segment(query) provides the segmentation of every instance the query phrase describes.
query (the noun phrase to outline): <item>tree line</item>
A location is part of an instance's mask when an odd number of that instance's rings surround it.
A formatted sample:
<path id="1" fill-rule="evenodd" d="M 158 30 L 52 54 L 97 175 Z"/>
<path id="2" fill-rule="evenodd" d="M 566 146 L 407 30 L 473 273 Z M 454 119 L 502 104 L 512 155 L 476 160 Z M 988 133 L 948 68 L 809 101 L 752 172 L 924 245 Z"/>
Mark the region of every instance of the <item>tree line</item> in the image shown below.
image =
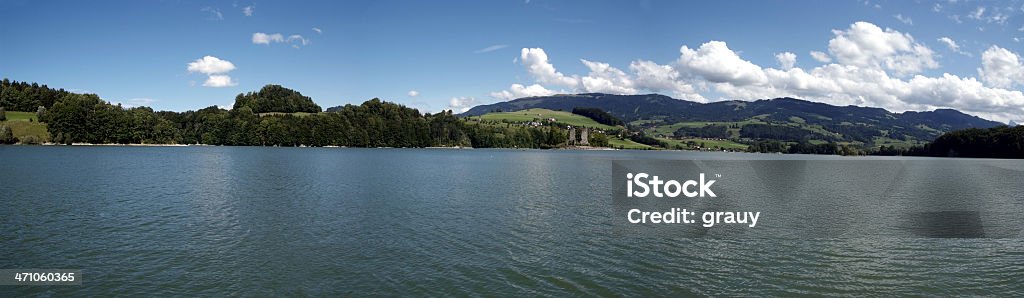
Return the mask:
<path id="1" fill-rule="evenodd" d="M 706 125 L 701 127 L 681 127 L 672 134 L 677 137 L 686 137 L 709 138 L 717 138 L 724 139 L 729 138 L 728 127 L 721 125 Z"/>
<path id="2" fill-rule="evenodd" d="M 433 114 L 421 114 L 418 110 L 374 98 L 359 105 L 348 105 L 332 108 L 332 112 L 320 113 L 318 107 L 309 98 L 280 86 L 270 85 L 257 92 L 239 95 L 234 109 L 226 110 L 213 106 L 195 111 L 178 112 L 162 111 L 157 112 L 147 107 L 128 108 L 106 102 L 93 94 L 79 94 L 66 92 L 48 108 L 38 107 L 40 122 L 45 122 L 54 142 L 64 144 L 79 143 L 148 144 L 193 144 L 259 146 L 337 146 L 360 147 L 416 147 L 449 146 L 492 148 L 557 148 L 565 145 L 568 131 L 556 124 L 534 127 L 488 125 L 464 121 L 449 111 Z M 284 113 L 274 109 L 308 112 L 304 113 Z M 601 136 L 593 136 L 600 144 Z"/>
<path id="3" fill-rule="evenodd" d="M 572 109 L 572 113 L 575 114 L 587 117 L 599 123 L 611 126 L 619 126 L 624 125 L 623 121 L 601 109 L 597 108 L 576 107 Z"/>
<path id="4" fill-rule="evenodd" d="M 44 84 L 32 83 L 13 81 L 5 78 L 0 83 L 0 107 L 4 107 L 7 111 L 17 111 L 32 112 L 37 111 L 38 107 L 50 107 L 60 98 L 70 93 L 62 89 L 53 89 Z"/>

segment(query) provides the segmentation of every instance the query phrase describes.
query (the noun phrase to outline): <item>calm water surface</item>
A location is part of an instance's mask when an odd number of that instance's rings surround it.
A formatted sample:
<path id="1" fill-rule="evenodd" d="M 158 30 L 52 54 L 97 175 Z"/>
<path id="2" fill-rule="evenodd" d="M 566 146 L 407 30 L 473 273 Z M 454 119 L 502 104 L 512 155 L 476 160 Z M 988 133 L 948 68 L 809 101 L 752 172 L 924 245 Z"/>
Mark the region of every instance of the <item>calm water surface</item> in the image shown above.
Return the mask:
<path id="1" fill-rule="evenodd" d="M 95 147 L 0 147 L 0 268 L 82 268 L 84 285 L 60 287 L 0 286 L 0 296 L 33 294 L 72 295 L 190 296 L 351 295 L 499 295 L 676 295 L 680 294 L 769 295 L 818 294 L 859 296 L 867 294 L 983 295 L 1024 296 L 1024 242 L 1020 237 L 1005 239 L 932 239 L 926 238 L 750 240 L 622 237 L 611 231 L 611 160 L 624 159 L 840 159 L 835 157 L 693 152 L 379 149 L 206 147 L 169 148 Z M 1017 170 L 1023 167 L 1022 161 L 980 161 Z M 1022 204 L 1021 194 L 992 194 L 1009 200 L 998 204 Z M 972 186 L 971 181 L 960 181 L 952 189 Z M 849 172 L 850 177 L 872 175 L 868 172 Z M 975 188 L 984 191 L 1000 192 L 999 187 Z M 937 165 L 951 161 L 932 159 Z"/>

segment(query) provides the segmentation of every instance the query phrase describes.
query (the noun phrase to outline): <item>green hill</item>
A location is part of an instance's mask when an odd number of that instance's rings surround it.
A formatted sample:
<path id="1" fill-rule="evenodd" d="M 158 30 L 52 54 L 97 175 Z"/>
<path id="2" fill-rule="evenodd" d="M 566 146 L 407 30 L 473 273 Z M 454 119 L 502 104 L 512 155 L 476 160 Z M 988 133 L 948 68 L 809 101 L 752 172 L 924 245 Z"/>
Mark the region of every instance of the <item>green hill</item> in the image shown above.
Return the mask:
<path id="1" fill-rule="evenodd" d="M 574 126 L 595 128 L 604 129 L 615 129 L 616 127 L 599 123 L 587 117 L 563 111 L 558 111 L 536 108 L 510 112 L 494 112 L 471 118 L 484 120 L 517 123 L 537 121 L 540 122 L 553 118 L 556 122 Z"/>
<path id="2" fill-rule="evenodd" d="M 236 98 L 233 108 L 238 109 L 245 107 L 249 108 L 255 113 L 268 113 L 272 112 L 287 113 L 305 112 L 306 113 L 317 113 L 321 112 L 321 107 L 313 102 L 311 98 L 303 95 L 297 91 L 283 87 L 279 85 L 267 85 L 256 92 L 251 92 L 243 94 L 239 94 Z"/>
<path id="3" fill-rule="evenodd" d="M 461 116 L 472 117 L 498 111 L 511 111 L 528 109 L 571 110 L 584 107 L 600 109 L 651 134 L 673 137 L 680 128 L 687 127 L 699 128 L 709 124 L 725 126 L 729 135 L 721 138 L 762 140 L 799 141 L 806 137 L 815 140 L 877 145 L 874 141 L 881 138 L 896 140 L 903 144 L 917 144 L 930 141 L 946 132 L 969 128 L 985 128 L 998 126 L 1002 123 L 987 120 L 950 109 L 938 109 L 933 111 L 893 113 L 880 108 L 849 106 L 835 106 L 823 103 L 790 98 L 781 98 L 750 101 L 723 101 L 703 103 L 677 99 L 657 94 L 637 95 L 620 95 L 592 93 L 519 98 L 509 101 L 473 107 Z M 679 134 L 686 137 L 700 137 L 695 130 L 685 130 Z"/>
<path id="4" fill-rule="evenodd" d="M 33 142 L 32 139 L 36 142 L 48 142 L 50 138 L 46 124 L 38 122 L 35 112 L 28 112 L 6 111 L 6 121 L 0 121 L 0 125 L 11 127 L 14 136 L 22 142 Z"/>

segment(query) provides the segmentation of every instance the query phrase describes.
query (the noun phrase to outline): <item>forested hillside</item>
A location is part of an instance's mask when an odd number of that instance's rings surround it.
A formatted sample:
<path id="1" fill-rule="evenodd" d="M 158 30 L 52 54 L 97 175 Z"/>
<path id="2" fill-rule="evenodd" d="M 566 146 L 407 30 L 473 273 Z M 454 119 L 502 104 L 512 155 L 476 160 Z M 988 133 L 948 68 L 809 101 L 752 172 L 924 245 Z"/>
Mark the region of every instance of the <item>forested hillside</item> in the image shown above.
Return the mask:
<path id="1" fill-rule="evenodd" d="M 247 107 L 255 113 L 264 113 L 271 112 L 292 113 L 296 112 L 317 113 L 321 111 L 321 107 L 313 102 L 311 98 L 303 95 L 297 91 L 286 88 L 279 85 L 266 85 L 260 91 L 240 94 L 236 97 L 233 109 L 239 109 L 243 107 Z"/>
<path id="2" fill-rule="evenodd" d="M 111 144 L 197 144 L 220 145 L 289 146 L 412 147 L 449 146 L 475 147 L 552 148 L 564 146 L 567 138 L 566 130 L 556 125 L 533 127 L 516 127 L 464 121 L 448 111 L 435 114 L 421 114 L 418 110 L 374 98 L 359 105 L 345 105 L 324 113 L 310 98 L 278 85 L 268 85 L 257 91 L 238 95 L 233 110 L 226 110 L 213 106 L 195 111 L 178 112 L 162 111 L 157 112 L 148 107 L 127 108 L 109 103 L 94 94 L 79 94 L 49 88 L 43 85 L 4 81 L 2 108 L 10 110 L 31 110 L 46 127 L 50 135 L 50 141 L 63 144 L 80 143 Z"/>
<path id="3" fill-rule="evenodd" d="M 966 114 L 955 110 L 939 109 L 934 111 L 895 113 L 879 108 L 852 106 L 835 106 L 823 103 L 790 98 L 781 98 L 750 101 L 723 101 L 703 103 L 677 99 L 658 94 L 636 95 L 621 95 L 594 93 L 519 98 L 493 104 L 476 106 L 461 115 L 466 116 L 476 116 L 494 112 L 506 112 L 534 108 L 569 111 L 579 108 L 595 108 L 605 112 L 653 135 L 669 136 L 681 127 L 711 125 L 736 126 L 731 128 L 740 134 L 730 136 L 737 139 L 780 139 L 799 140 L 798 133 L 815 140 L 852 142 L 874 146 L 892 142 L 911 144 L 929 142 L 945 132 L 969 128 L 989 128 L 1002 124 Z M 745 128 L 751 124 L 763 124 L 768 126 Z M 744 129 L 751 135 L 744 135 L 740 129 Z"/>

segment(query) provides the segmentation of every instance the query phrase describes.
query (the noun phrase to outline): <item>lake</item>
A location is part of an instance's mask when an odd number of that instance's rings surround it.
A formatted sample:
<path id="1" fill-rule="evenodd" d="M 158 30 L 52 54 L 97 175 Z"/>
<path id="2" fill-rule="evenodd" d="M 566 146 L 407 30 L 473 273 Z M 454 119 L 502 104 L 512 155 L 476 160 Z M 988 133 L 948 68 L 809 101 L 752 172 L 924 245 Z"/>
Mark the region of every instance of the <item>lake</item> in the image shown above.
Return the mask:
<path id="1" fill-rule="evenodd" d="M 530 295 L 840 295 L 1024 295 L 1024 241 L 1019 237 L 997 238 L 861 237 L 846 239 L 812 238 L 740 238 L 630 237 L 612 231 L 612 160 L 681 160 L 758 159 L 914 161 L 967 168 L 1005 167 L 1010 175 L 1019 175 L 1024 161 L 822 156 L 664 151 L 588 151 L 212 147 L 52 147 L 0 146 L 0 269 L 82 268 L 83 286 L 0 286 L 0 296 L 33 295 L 221 296 L 337 295 Z M 976 181 L 946 179 L 947 188 L 970 189 L 979 202 L 1019 211 L 1024 197 L 993 187 L 975 187 Z M 853 169 L 834 179 L 874 176 L 871 169 Z M 782 167 L 768 176 L 790 175 Z"/>

